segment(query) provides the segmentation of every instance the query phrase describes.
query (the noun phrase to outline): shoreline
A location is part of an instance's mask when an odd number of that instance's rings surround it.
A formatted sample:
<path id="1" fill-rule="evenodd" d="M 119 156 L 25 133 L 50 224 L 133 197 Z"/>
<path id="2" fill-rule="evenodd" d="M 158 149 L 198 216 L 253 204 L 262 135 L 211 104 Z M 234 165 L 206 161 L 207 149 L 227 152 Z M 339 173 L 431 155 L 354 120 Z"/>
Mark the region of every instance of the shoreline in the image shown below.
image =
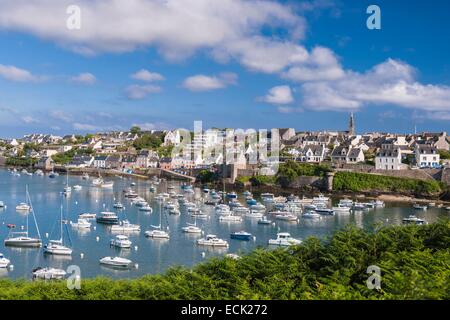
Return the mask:
<path id="1" fill-rule="evenodd" d="M 260 194 L 266 192 L 275 194 L 275 196 L 288 196 L 292 194 L 299 196 L 304 196 L 309 197 L 316 196 L 321 193 L 332 198 L 343 197 L 356 199 L 381 200 L 387 202 L 412 203 L 426 203 L 433 202 L 437 204 L 450 205 L 450 201 L 438 199 L 432 197 L 428 198 L 418 198 L 413 195 L 398 194 L 375 191 L 357 192 L 359 193 L 338 191 L 324 191 L 312 189 L 310 190 L 302 190 L 294 188 L 284 188 L 274 185 L 250 186 L 246 185 L 242 187 L 235 184 L 226 183 L 225 188 L 228 191 L 239 191 L 248 190 L 254 193 Z M 75 168 L 66 168 L 62 166 L 55 166 L 54 171 L 61 173 L 67 172 L 71 175 L 80 176 L 86 173 L 91 176 L 95 176 L 99 174 L 110 177 L 121 177 L 142 180 L 149 180 L 154 176 L 161 178 L 161 171 L 151 174 L 129 173 L 114 169 Z M 222 190 L 223 182 L 217 182 L 212 184 L 207 184 L 218 190 Z M 11 168 L 34 169 L 30 167 L 20 167 L 0 165 L 0 168 L 8 169 Z M 192 184 L 202 189 L 204 183 L 196 182 Z M 45 172 L 52 172 L 48 170 L 42 170 Z M 158 171 L 158 168 L 154 168 L 154 170 Z M 181 180 L 174 179 L 176 182 Z"/>

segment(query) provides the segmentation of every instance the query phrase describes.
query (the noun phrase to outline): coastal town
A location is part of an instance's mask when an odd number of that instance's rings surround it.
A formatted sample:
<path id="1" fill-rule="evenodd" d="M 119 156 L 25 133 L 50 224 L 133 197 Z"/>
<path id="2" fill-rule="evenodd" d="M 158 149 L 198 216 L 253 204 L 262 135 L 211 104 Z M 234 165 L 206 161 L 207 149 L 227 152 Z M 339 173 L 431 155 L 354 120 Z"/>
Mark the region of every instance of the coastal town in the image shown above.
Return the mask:
<path id="1" fill-rule="evenodd" d="M 207 156 L 197 150 L 218 149 L 224 144 L 225 131 L 217 129 L 190 133 L 193 139 L 183 145 L 184 153 L 190 156 L 173 156 L 173 150 L 181 145 L 183 140 L 181 130 L 143 131 L 138 127 L 133 127 L 127 132 L 109 132 L 92 134 L 56 136 L 42 133 L 25 135 L 21 138 L 0 140 L 0 165 L 31 167 L 45 171 L 62 170 L 111 170 L 124 173 L 148 174 L 163 171 L 175 177 L 195 180 L 200 172 L 217 173 L 228 182 L 233 183 L 243 177 L 249 177 L 260 175 L 260 164 L 252 164 L 245 160 L 223 166 L 224 154 Z M 304 132 L 291 128 L 279 128 L 279 156 L 271 160 L 280 163 L 293 162 L 315 166 L 326 166 L 335 171 L 355 172 L 388 176 L 438 181 L 448 185 L 450 181 L 450 138 L 446 132 L 433 133 L 429 132 L 401 134 L 374 132 L 360 134 L 356 132 L 355 116 L 351 113 L 347 130 L 337 131 Z M 248 143 L 243 155 L 247 156 L 252 150 Z M 274 171 L 267 170 L 264 175 L 269 176 L 278 174 Z"/>

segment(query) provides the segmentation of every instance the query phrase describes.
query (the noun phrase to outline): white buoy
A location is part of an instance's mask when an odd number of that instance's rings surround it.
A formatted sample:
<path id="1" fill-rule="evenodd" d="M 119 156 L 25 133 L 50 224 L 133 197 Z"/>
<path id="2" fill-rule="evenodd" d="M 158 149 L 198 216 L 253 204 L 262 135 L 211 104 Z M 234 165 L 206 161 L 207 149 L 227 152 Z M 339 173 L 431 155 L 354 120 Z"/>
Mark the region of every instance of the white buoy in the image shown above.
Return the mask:
<path id="1" fill-rule="evenodd" d="M 138 251 L 138 246 L 135 246 L 134 249 L 136 251 Z"/>
<path id="2" fill-rule="evenodd" d="M 24 230 L 24 226 L 21 226 L 21 230 Z"/>
<path id="3" fill-rule="evenodd" d="M 11 264 L 9 267 L 9 268 L 11 271 L 14 270 L 14 265 Z"/>
<path id="4" fill-rule="evenodd" d="M 202 252 L 201 254 L 202 258 L 204 258 L 206 254 L 204 253 L 206 252 Z"/>
<path id="5" fill-rule="evenodd" d="M 94 226 L 93 229 L 96 230 L 96 226 Z"/>
<path id="6" fill-rule="evenodd" d="M 139 264 L 137 262 L 135 265 L 136 270 L 137 269 L 139 268 Z"/>
<path id="7" fill-rule="evenodd" d="M 98 203 L 98 199 L 96 199 L 96 203 Z"/>
<path id="8" fill-rule="evenodd" d="M 47 233 L 45 233 L 45 237 L 48 238 L 49 236 L 49 234 Z"/>
<path id="9" fill-rule="evenodd" d="M 100 238 L 98 235 L 96 238 L 97 243 L 98 241 L 99 243 Z"/>
<path id="10" fill-rule="evenodd" d="M 104 204 L 103 202 L 103 208 L 107 207 L 106 206 L 105 202 Z"/>
<path id="11" fill-rule="evenodd" d="M 253 241 L 256 241 L 256 236 L 253 236 Z"/>
<path id="12" fill-rule="evenodd" d="M 80 258 L 83 259 L 84 257 L 84 253 L 80 253 Z"/>
<path id="13" fill-rule="evenodd" d="M 78 205 L 78 201 L 75 201 L 75 205 Z"/>

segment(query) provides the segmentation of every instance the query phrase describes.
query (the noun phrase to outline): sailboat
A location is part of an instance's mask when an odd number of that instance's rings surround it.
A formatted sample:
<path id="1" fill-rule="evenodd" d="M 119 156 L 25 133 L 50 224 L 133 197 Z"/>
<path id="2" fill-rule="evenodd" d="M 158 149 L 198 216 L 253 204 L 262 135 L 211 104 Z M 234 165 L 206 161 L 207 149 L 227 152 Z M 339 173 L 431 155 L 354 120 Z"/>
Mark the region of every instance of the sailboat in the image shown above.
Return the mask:
<path id="1" fill-rule="evenodd" d="M 29 236 L 29 213 L 27 213 L 26 218 L 26 227 L 25 231 L 19 232 L 14 232 L 10 231 L 7 238 L 4 241 L 5 246 L 24 247 L 41 247 L 42 243 L 39 228 L 36 219 L 34 211 L 32 206 L 31 199 L 28 192 L 28 186 L 26 186 L 26 193 L 27 205 L 29 205 L 31 209 L 31 213 L 33 217 L 36 229 L 37 229 L 38 238 L 34 238 Z"/>
<path id="2" fill-rule="evenodd" d="M 196 217 L 194 214 L 194 222 L 193 224 L 189 223 L 185 223 L 187 224 L 187 226 L 182 228 L 183 232 L 188 233 L 202 233 L 202 232 L 201 228 L 198 227 L 196 223 Z"/>
<path id="3" fill-rule="evenodd" d="M 44 246 L 44 254 L 65 255 L 71 255 L 72 253 L 72 249 L 64 245 L 63 236 L 64 235 L 63 228 L 63 206 L 61 203 L 60 216 L 60 239 L 58 240 L 50 240 L 49 243 Z"/>
<path id="4" fill-rule="evenodd" d="M 65 185 L 63 193 L 66 194 L 66 195 L 71 193 L 72 189 L 69 185 L 68 178 L 68 170 L 66 173 L 66 187 Z"/>
<path id="5" fill-rule="evenodd" d="M 154 230 L 150 230 L 145 232 L 145 236 L 148 237 L 162 239 L 169 239 L 170 237 L 167 231 L 162 230 L 162 218 L 161 201 L 159 204 L 160 221 L 159 226 L 153 226 L 155 225 L 150 226 L 155 229 Z"/>

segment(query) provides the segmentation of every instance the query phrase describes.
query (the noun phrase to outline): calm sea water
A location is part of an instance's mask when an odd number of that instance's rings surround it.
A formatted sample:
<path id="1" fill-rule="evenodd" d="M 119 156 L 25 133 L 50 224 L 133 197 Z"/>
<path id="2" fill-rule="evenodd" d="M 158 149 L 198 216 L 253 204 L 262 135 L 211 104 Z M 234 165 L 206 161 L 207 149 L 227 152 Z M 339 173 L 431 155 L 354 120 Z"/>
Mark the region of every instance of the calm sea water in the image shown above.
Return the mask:
<path id="1" fill-rule="evenodd" d="M 361 213 L 323 217 L 319 220 L 301 220 L 297 223 L 276 221 L 275 225 L 257 225 L 257 219 L 244 218 L 242 223 L 219 222 L 212 206 L 203 205 L 203 210 L 210 213 L 209 220 L 197 220 L 197 224 L 207 233 L 211 233 L 229 241 L 230 247 L 226 249 L 214 249 L 197 246 L 195 240 L 203 236 L 185 234 L 180 229 L 193 220 L 187 214 L 163 216 L 163 225 L 168 224 L 170 229 L 170 240 L 157 240 L 144 237 L 144 232 L 151 229 L 150 225 L 159 225 L 159 204 L 152 199 L 156 196 L 149 191 L 150 181 L 143 181 L 115 178 L 114 188 L 109 190 L 92 187 L 90 180 L 86 181 L 77 176 L 69 176 L 70 185 L 83 185 L 82 191 L 74 191 L 67 197 L 60 195 L 67 180 L 64 175 L 54 178 L 22 175 L 18 178 L 5 170 L 0 170 L 0 200 L 7 205 L 7 209 L 0 209 L 0 251 L 13 263 L 13 270 L 0 270 L 0 276 L 14 278 L 30 278 L 32 268 L 48 266 L 65 269 L 70 265 L 79 265 L 83 277 L 92 277 L 102 275 L 118 278 L 128 278 L 137 277 L 150 273 L 161 273 L 171 266 L 176 265 L 191 266 L 213 256 L 228 253 L 242 253 L 259 246 L 266 247 L 268 239 L 275 238 L 278 231 L 289 231 L 293 237 L 304 239 L 310 236 L 324 237 L 349 223 L 362 227 L 369 227 L 375 223 L 400 224 L 402 219 L 412 213 L 430 222 L 437 220 L 440 215 L 449 215 L 443 209 L 433 208 L 426 211 L 413 211 L 410 205 L 388 203 L 385 208 Z M 61 202 L 64 206 L 64 214 L 67 219 L 76 222 L 78 215 L 82 213 L 97 213 L 101 211 L 117 211 L 121 219 L 127 218 L 133 223 L 141 225 L 141 233 L 128 234 L 133 243 L 133 249 L 119 249 L 110 247 L 109 242 L 114 236 L 107 226 L 92 222 L 91 230 L 79 230 L 69 226 L 65 241 L 71 240 L 73 251 L 72 257 L 44 255 L 42 249 L 15 248 L 5 247 L 3 243 L 9 232 L 6 224 L 15 224 L 18 229 L 26 223 L 26 214 L 15 211 L 16 204 L 25 201 L 25 191 L 27 184 L 44 245 L 50 239 L 59 239 L 59 218 Z M 136 183 L 135 190 L 153 206 L 153 214 L 141 212 L 123 197 L 123 190 L 129 187 L 132 181 Z M 139 266 L 129 270 L 117 270 L 99 265 L 99 259 L 106 256 L 120 256 L 131 260 Z M 253 234 L 257 239 L 248 242 L 230 239 L 230 232 L 244 230 Z M 167 185 L 176 185 L 175 192 L 182 193 L 178 183 L 173 181 L 161 182 L 157 192 L 167 192 Z M 114 210 L 113 205 L 116 200 L 120 200 L 126 206 L 126 210 Z M 195 194 L 188 196 L 192 199 L 204 196 L 200 189 L 196 189 Z M 30 232 L 33 237 L 37 233 L 30 218 Z M 245 200 L 241 198 L 241 203 L 245 204 Z"/>

